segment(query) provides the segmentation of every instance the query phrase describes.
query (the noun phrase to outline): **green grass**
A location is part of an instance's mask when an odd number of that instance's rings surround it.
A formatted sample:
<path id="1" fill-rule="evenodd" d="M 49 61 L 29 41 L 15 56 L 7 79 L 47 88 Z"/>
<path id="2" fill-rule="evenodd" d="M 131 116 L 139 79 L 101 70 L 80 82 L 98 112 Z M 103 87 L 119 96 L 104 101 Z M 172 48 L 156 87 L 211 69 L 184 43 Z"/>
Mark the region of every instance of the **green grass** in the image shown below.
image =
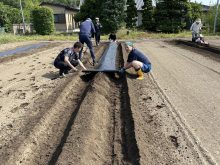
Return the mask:
<path id="1" fill-rule="evenodd" d="M 25 41 L 58 41 L 56 40 L 65 41 L 73 41 L 78 40 L 78 36 L 77 34 L 65 35 L 61 34 L 45 35 L 46 36 L 38 35 L 16 35 L 5 33 L 4 34 L 0 34 L 0 44 L 16 42 Z"/>
<path id="2" fill-rule="evenodd" d="M 75 33 L 73 34 L 56 33 L 52 35 L 44 35 L 46 36 L 38 35 L 16 35 L 5 33 L 1 34 L 0 35 L 0 44 L 16 42 L 25 41 L 74 41 L 78 40 L 78 34 Z M 166 33 L 158 33 L 146 32 L 138 30 L 129 30 L 129 34 L 127 34 L 128 29 L 122 29 L 118 31 L 116 35 L 118 40 L 133 40 L 149 38 L 152 39 L 156 39 L 175 38 L 187 38 L 191 39 L 191 33 L 190 31 L 186 31 L 179 33 L 175 34 L 171 33 L 170 34 Z M 219 34 L 214 35 L 212 34 L 204 34 L 206 39 L 220 39 L 220 38 Z M 101 38 L 101 40 L 108 40 L 108 35 L 102 35 Z"/>
<path id="3" fill-rule="evenodd" d="M 129 30 L 129 32 L 129 34 L 127 34 L 127 32 L 128 30 L 124 29 L 122 29 L 117 32 L 117 38 L 120 39 L 126 39 L 124 40 L 131 39 L 140 39 L 149 38 L 153 39 L 170 38 L 186 38 L 191 37 L 191 32 L 189 32 L 189 31 L 176 34 L 172 33 L 168 34 L 169 33 L 156 33 L 140 31 L 136 30 L 131 30 L 133 31 Z"/>

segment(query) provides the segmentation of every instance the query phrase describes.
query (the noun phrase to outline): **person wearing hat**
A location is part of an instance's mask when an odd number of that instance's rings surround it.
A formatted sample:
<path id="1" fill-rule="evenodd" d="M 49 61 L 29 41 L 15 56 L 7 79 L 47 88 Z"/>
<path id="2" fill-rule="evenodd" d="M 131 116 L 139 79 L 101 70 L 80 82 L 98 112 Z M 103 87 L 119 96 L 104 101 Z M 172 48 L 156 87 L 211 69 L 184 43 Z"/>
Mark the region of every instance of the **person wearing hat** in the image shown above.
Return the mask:
<path id="1" fill-rule="evenodd" d="M 202 26 L 201 19 L 196 19 L 196 21 L 191 25 L 190 29 L 192 32 L 192 41 L 195 42 L 198 37 L 199 37 L 201 29 L 202 29 Z"/>
<path id="2" fill-rule="evenodd" d="M 88 18 L 80 24 L 79 40 L 82 44 L 86 43 L 89 48 L 91 56 L 93 62 L 93 66 L 94 66 L 96 62 L 95 60 L 95 56 L 92 43 L 91 39 L 91 35 L 95 33 L 96 33 L 93 22 L 92 21 L 90 18 Z M 82 56 L 83 46 L 79 53 L 79 58 L 81 61 Z"/>
<path id="3" fill-rule="evenodd" d="M 141 80 L 144 79 L 144 73 L 146 73 L 150 72 L 151 68 L 151 63 L 148 58 L 143 53 L 136 49 L 134 47 L 132 42 L 125 42 L 125 47 L 126 51 L 128 54 L 127 62 L 123 65 L 125 66 L 119 70 L 119 73 L 124 73 L 126 69 L 133 68 L 134 68 L 137 73 L 137 79 Z"/>
<path id="4" fill-rule="evenodd" d="M 96 45 L 98 46 L 100 42 L 100 38 L 102 25 L 100 24 L 99 19 L 97 16 L 95 19 L 95 26 L 94 24 L 95 28 L 95 32 L 96 30 L 95 37 Z"/>
<path id="5" fill-rule="evenodd" d="M 82 47 L 82 44 L 80 42 L 76 42 L 71 48 L 66 48 L 61 51 L 56 58 L 54 62 L 54 66 L 59 69 L 59 75 L 61 76 L 65 76 L 65 74 L 68 74 L 69 70 L 73 69 L 71 70 L 77 71 L 76 65 L 77 67 L 78 63 L 84 70 L 86 70 L 85 66 L 83 64 L 80 60 L 78 56 L 78 54 Z"/>

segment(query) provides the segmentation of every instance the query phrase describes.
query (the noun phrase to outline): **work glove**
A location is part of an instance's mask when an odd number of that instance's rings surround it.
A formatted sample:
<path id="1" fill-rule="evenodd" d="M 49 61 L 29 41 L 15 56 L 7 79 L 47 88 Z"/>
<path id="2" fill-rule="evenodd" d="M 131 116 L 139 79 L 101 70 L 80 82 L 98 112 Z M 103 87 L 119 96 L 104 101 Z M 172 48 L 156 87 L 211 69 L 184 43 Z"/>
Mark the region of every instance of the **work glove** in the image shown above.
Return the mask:
<path id="1" fill-rule="evenodd" d="M 125 72 L 125 68 L 120 68 L 118 72 L 120 73 L 118 74 L 124 74 Z"/>

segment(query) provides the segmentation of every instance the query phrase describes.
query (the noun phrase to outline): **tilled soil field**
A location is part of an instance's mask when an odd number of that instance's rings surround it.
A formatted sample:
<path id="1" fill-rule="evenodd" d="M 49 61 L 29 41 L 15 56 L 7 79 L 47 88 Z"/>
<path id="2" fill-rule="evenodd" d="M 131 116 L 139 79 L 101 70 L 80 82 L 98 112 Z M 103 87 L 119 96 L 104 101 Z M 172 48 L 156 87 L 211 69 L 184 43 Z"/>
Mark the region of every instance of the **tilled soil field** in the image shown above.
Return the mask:
<path id="1" fill-rule="evenodd" d="M 199 148 L 187 130 L 177 117 L 172 105 L 160 89 L 152 74 L 146 75 L 143 81 L 136 80 L 133 71 L 129 70 L 127 76 L 121 77 L 116 74 L 106 74 L 102 73 L 92 74 L 86 74 L 79 72 L 70 73 L 66 78 L 57 78 L 58 72 L 53 66 L 52 63 L 57 54 L 64 48 L 71 46 L 71 43 L 54 43 L 54 47 L 49 46 L 47 50 L 39 49 L 21 57 L 5 61 L 0 64 L 0 72 L 1 76 L 0 85 L 0 110 L 1 114 L 0 121 L 0 162 L 5 165 L 24 164 L 30 165 L 41 164 L 58 164 L 62 165 L 73 164 L 95 164 L 150 164 L 211 164 L 210 160 Z M 118 47 L 118 64 L 122 65 L 123 59 L 127 59 L 123 44 Z M 98 58 L 102 55 L 108 43 L 104 43 L 94 48 Z M 90 54 L 85 54 L 83 61 L 88 68 L 92 66 L 87 62 Z"/>

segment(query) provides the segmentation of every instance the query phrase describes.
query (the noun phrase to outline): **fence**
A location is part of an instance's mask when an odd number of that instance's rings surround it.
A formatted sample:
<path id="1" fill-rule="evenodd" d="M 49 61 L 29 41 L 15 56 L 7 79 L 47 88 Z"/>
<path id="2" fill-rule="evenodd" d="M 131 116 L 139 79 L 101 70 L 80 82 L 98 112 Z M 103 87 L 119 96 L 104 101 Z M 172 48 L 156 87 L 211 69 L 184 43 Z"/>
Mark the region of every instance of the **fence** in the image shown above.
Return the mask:
<path id="1" fill-rule="evenodd" d="M 13 24 L 13 31 L 14 35 L 17 34 L 23 34 L 23 28 L 24 28 L 23 24 Z M 33 28 L 32 24 L 25 24 L 25 33 L 33 33 Z"/>

